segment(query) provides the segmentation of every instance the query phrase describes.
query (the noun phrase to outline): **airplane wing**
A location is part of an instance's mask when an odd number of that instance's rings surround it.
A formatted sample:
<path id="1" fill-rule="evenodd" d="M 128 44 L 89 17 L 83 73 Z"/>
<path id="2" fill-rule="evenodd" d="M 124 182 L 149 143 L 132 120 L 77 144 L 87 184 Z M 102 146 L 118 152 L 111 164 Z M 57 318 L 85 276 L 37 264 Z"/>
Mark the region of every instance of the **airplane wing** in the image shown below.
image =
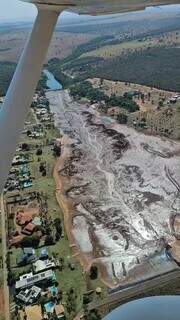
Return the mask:
<path id="1" fill-rule="evenodd" d="M 23 1 L 30 2 L 39 5 L 45 4 L 57 7 L 63 6 L 68 8 L 67 9 L 71 11 L 79 14 L 100 15 L 104 14 L 119 13 L 133 11 L 144 10 L 146 7 L 153 6 L 176 4 L 180 3 L 180 0 L 21 0 Z"/>

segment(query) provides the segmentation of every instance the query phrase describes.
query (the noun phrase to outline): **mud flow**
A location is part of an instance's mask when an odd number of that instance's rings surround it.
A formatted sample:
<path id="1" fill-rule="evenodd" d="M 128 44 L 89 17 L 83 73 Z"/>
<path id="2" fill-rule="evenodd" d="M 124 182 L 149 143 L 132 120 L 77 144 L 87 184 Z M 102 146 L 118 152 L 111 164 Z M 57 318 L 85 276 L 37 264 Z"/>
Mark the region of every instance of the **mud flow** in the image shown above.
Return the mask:
<path id="1" fill-rule="evenodd" d="M 73 102 L 66 91 L 48 92 L 52 112 L 55 114 L 55 124 L 60 130 L 63 135 L 63 153 L 59 164 L 56 168 L 61 185 L 58 195 L 64 208 L 66 207 L 66 227 L 71 242 L 76 245 L 76 250 L 85 269 L 89 268 L 93 262 L 98 266 L 102 280 L 112 287 L 120 284 L 124 284 L 145 279 L 176 268 L 176 264 L 173 259 L 174 256 L 178 261 L 178 251 L 180 235 L 179 213 L 180 205 L 179 193 L 180 189 L 180 158 L 179 154 L 180 143 L 168 139 L 145 135 L 125 126 L 117 124 L 114 120 L 100 115 L 88 106 Z"/>

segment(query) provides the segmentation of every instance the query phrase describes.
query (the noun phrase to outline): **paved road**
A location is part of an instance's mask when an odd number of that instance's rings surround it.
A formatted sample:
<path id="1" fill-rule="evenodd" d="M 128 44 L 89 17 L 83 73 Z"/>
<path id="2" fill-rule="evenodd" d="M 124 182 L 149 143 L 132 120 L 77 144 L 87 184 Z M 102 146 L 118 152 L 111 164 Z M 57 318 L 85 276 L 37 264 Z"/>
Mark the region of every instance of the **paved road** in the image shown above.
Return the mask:
<path id="1" fill-rule="evenodd" d="M 7 284 L 7 276 L 8 274 L 7 269 L 6 258 L 7 250 L 6 231 L 6 216 L 4 208 L 4 200 L 2 194 L 0 198 L 1 217 L 1 227 L 2 245 L 2 249 L 3 267 L 3 277 L 4 295 L 4 302 L 5 318 L 6 320 L 10 320 L 9 307 L 9 288 Z"/>
<path id="2" fill-rule="evenodd" d="M 178 269 L 160 276 L 154 278 L 135 285 L 131 287 L 127 288 L 124 289 L 116 293 L 110 295 L 99 304 L 91 303 L 88 306 L 88 310 L 99 309 L 103 307 L 111 307 L 115 304 L 124 302 L 134 297 L 149 291 L 153 289 L 158 289 L 166 285 L 171 283 L 171 281 L 175 280 L 179 281 L 180 277 L 180 269 Z"/>

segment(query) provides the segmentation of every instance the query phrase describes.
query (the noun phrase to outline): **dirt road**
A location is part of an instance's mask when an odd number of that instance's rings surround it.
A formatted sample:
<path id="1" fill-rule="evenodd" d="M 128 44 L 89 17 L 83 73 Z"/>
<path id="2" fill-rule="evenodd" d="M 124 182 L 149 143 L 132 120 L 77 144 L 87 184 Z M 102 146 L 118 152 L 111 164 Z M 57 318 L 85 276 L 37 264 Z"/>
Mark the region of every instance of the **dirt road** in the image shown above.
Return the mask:
<path id="1" fill-rule="evenodd" d="M 1 229 L 2 245 L 2 249 L 3 267 L 3 278 L 4 296 L 4 306 L 5 318 L 6 320 L 10 320 L 9 305 L 9 288 L 7 282 L 7 276 L 8 276 L 6 260 L 7 250 L 7 241 L 6 237 L 7 233 L 6 226 L 6 216 L 4 208 L 4 200 L 2 194 L 0 198 L 1 217 Z"/>

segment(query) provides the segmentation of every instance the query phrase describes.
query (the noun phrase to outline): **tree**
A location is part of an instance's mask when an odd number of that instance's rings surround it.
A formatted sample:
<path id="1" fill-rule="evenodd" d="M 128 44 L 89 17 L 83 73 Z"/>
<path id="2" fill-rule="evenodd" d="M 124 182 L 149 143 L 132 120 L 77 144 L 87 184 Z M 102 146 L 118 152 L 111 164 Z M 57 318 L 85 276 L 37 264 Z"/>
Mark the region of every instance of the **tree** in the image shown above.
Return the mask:
<path id="1" fill-rule="evenodd" d="M 8 275 L 8 280 L 7 278 L 8 284 L 11 288 L 15 283 L 16 281 L 15 276 L 13 272 L 9 270 Z"/>
<path id="2" fill-rule="evenodd" d="M 126 114 L 120 113 L 117 115 L 117 121 L 121 124 L 127 124 L 128 116 Z"/>
<path id="3" fill-rule="evenodd" d="M 47 235 L 45 239 L 45 246 L 49 246 L 54 244 L 54 240 L 52 236 L 51 235 Z"/>
<path id="4" fill-rule="evenodd" d="M 47 174 L 46 168 L 44 168 L 44 170 L 42 171 L 42 175 L 44 178 Z"/>
<path id="5" fill-rule="evenodd" d="M 30 131 L 32 130 L 27 130 L 27 136 L 30 136 L 32 132 Z"/>
<path id="6" fill-rule="evenodd" d="M 37 157 L 38 156 L 41 156 L 42 154 L 42 149 L 39 147 L 36 152 Z"/>
<path id="7" fill-rule="evenodd" d="M 100 87 L 102 87 L 104 81 L 103 78 L 100 78 Z"/>
<path id="8" fill-rule="evenodd" d="M 39 245 L 39 241 L 40 241 L 38 236 L 34 235 L 30 236 L 27 236 L 22 239 L 21 244 L 22 247 L 30 247 L 37 248 Z"/>
<path id="9" fill-rule="evenodd" d="M 62 234 L 62 230 L 61 219 L 60 218 L 56 218 L 54 221 L 54 225 L 56 229 L 56 231 L 55 240 L 58 241 L 60 240 Z"/>
<path id="10" fill-rule="evenodd" d="M 90 278 L 93 280 L 97 279 L 98 275 L 98 268 L 95 266 L 91 266 L 90 271 Z"/>
<path id="11" fill-rule="evenodd" d="M 45 164 L 41 162 L 39 168 L 39 172 L 43 173 L 43 172 L 45 169 Z"/>
<path id="12" fill-rule="evenodd" d="M 29 144 L 25 143 L 22 143 L 21 147 L 23 151 L 29 151 L 30 147 L 29 148 Z"/>
<path id="13" fill-rule="evenodd" d="M 93 310 L 89 312 L 87 311 L 85 311 L 85 315 L 84 316 L 85 320 L 98 320 L 102 319 L 102 317 L 98 310 Z"/>
<path id="14" fill-rule="evenodd" d="M 164 105 L 162 100 L 158 100 L 160 101 L 158 103 L 159 107 L 163 107 L 163 105 Z"/>
<path id="15" fill-rule="evenodd" d="M 55 143 L 53 150 L 54 156 L 56 157 L 60 157 L 61 155 L 61 146 L 56 144 Z"/>
<path id="16" fill-rule="evenodd" d="M 144 104 L 144 102 L 145 97 L 144 93 L 141 93 L 141 99 Z"/>

